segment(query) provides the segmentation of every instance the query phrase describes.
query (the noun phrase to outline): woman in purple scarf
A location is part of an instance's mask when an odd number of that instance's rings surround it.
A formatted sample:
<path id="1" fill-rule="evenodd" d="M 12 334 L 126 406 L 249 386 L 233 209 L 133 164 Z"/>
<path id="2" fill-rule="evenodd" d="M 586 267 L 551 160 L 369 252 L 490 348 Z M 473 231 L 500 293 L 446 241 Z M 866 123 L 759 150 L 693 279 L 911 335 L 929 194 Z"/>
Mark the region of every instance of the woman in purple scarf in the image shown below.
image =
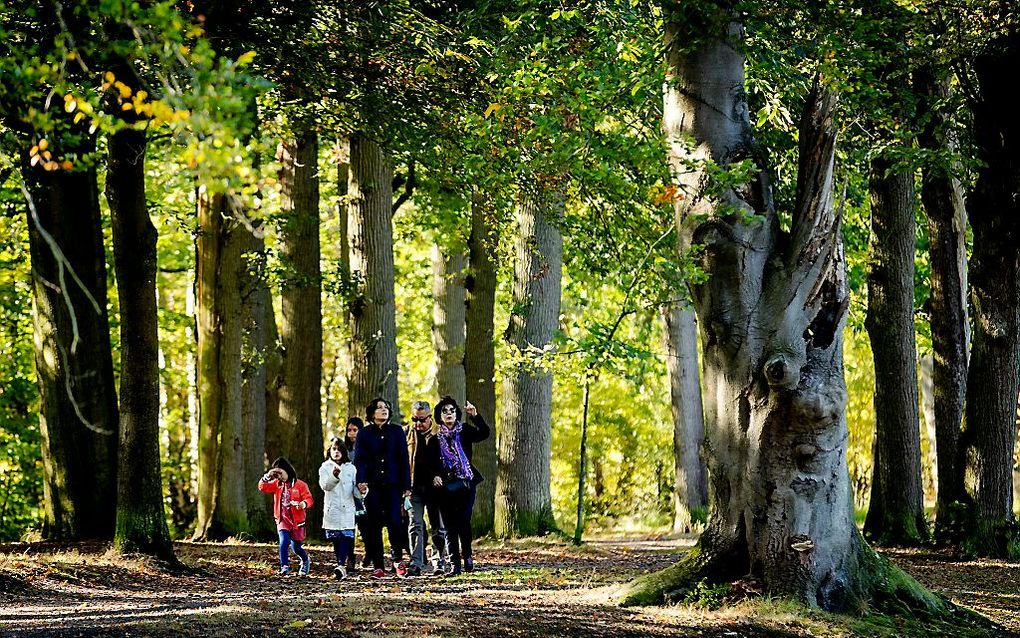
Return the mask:
<path id="1" fill-rule="evenodd" d="M 439 480 L 442 484 L 439 488 L 439 505 L 447 531 L 447 537 L 453 565 L 452 576 L 462 573 L 462 557 L 464 571 L 473 571 L 471 518 L 474 500 L 475 488 L 482 478 L 478 471 L 471 463 L 472 444 L 486 439 L 490 432 L 488 425 L 470 402 L 466 402 L 465 409 L 469 418 L 467 423 L 462 422 L 461 408 L 451 396 L 444 396 L 434 408 L 434 420 L 439 426 L 438 439 L 444 475 Z"/>

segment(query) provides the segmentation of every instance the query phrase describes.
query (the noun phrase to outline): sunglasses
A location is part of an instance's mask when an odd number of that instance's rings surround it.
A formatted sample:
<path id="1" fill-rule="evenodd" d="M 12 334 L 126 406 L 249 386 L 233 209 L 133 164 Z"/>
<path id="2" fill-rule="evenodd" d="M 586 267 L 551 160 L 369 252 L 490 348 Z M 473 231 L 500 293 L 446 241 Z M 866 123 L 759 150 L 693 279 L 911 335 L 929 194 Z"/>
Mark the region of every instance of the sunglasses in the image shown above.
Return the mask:
<path id="1" fill-rule="evenodd" d="M 420 417 L 413 417 L 412 416 L 411 421 L 415 423 L 424 423 L 431 419 L 431 416 Z"/>
<path id="2" fill-rule="evenodd" d="M 456 410 L 457 411 L 455 407 L 451 405 L 447 405 L 442 408 L 441 412 L 444 413 L 456 413 Z"/>

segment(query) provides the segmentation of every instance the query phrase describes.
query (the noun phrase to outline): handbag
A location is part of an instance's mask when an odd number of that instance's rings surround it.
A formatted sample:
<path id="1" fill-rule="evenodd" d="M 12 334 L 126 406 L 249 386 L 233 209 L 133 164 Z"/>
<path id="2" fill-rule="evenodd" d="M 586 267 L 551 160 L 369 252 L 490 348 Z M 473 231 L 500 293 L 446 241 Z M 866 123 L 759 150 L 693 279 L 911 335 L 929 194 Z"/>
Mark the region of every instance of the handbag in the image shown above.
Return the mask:
<path id="1" fill-rule="evenodd" d="M 470 490 L 471 486 L 470 482 L 467 479 L 456 478 L 444 482 L 444 487 L 447 493 L 454 494 L 459 494 L 464 492 Z"/>

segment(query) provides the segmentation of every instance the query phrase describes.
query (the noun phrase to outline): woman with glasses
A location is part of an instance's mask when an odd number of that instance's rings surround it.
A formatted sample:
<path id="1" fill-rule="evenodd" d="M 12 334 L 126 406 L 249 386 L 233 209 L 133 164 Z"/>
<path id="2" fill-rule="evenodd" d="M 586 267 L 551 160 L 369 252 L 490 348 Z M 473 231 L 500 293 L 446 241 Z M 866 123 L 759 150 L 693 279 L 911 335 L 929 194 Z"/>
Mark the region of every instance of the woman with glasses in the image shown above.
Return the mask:
<path id="1" fill-rule="evenodd" d="M 434 417 L 439 426 L 437 435 L 443 474 L 436 483 L 441 485 L 440 508 L 447 533 L 447 539 L 453 563 L 453 576 L 465 571 L 473 571 L 471 518 L 476 486 L 484 479 L 471 463 L 472 444 L 485 440 L 490 434 L 489 426 L 470 402 L 466 402 L 465 409 L 469 417 L 467 423 L 463 422 L 461 408 L 451 396 L 444 396 L 434 409 Z"/>

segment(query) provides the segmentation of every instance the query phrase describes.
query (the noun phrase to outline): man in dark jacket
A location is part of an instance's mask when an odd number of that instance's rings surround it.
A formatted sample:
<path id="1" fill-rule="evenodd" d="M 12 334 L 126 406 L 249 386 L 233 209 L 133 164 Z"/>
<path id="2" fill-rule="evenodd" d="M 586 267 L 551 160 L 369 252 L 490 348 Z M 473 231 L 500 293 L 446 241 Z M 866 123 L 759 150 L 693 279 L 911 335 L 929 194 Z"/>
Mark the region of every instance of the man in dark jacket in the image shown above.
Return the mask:
<path id="1" fill-rule="evenodd" d="M 421 576 L 426 564 L 426 544 L 427 532 L 431 530 L 431 537 L 437 560 L 436 574 L 441 575 L 445 573 L 449 564 L 449 554 L 446 533 L 436 497 L 436 491 L 441 481 L 437 481 L 443 473 L 430 404 L 426 401 L 416 401 L 412 407 L 412 422 L 407 434 L 407 445 L 412 478 L 410 522 L 410 551 L 412 563 L 406 572 L 410 576 Z M 425 517 L 427 511 L 429 524 L 426 528 Z"/>
<path id="2" fill-rule="evenodd" d="M 403 577 L 407 567 L 400 562 L 402 543 L 400 539 L 406 537 L 407 531 L 401 523 L 401 509 L 405 498 L 409 497 L 411 484 L 406 439 L 401 427 L 390 422 L 390 404 L 382 398 L 376 398 L 366 408 L 367 423 L 358 435 L 355 446 L 355 462 L 358 488 L 365 496 L 366 517 L 364 538 L 366 555 L 371 559 L 374 569 L 371 577 L 380 578 L 385 577 L 382 535 L 382 527 L 388 528 L 395 573 Z"/>

